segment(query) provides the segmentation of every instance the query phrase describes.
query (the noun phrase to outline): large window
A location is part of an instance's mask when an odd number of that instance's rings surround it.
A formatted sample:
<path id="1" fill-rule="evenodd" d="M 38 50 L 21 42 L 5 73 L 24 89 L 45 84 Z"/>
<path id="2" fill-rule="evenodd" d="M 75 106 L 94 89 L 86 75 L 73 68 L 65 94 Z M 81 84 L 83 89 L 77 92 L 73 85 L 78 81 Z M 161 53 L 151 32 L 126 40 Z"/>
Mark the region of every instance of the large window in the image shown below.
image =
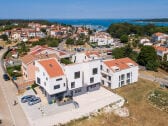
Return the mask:
<path id="1" fill-rule="evenodd" d="M 94 77 L 90 78 L 90 83 L 94 83 L 94 78 L 92 78 Z"/>
<path id="2" fill-rule="evenodd" d="M 71 82 L 71 88 L 75 88 L 75 82 Z"/>
<path id="3" fill-rule="evenodd" d="M 55 84 L 54 89 L 59 89 L 60 87 L 60 85 L 56 85 Z"/>
<path id="4" fill-rule="evenodd" d="M 97 68 L 93 68 L 93 75 L 97 74 L 98 73 L 98 69 Z"/>
<path id="5" fill-rule="evenodd" d="M 130 73 L 127 73 L 127 79 L 130 79 Z"/>
<path id="6" fill-rule="evenodd" d="M 108 80 L 111 81 L 111 76 L 108 76 Z"/>
<path id="7" fill-rule="evenodd" d="M 100 69 L 103 70 L 103 66 L 101 64 Z"/>
<path id="8" fill-rule="evenodd" d="M 62 79 L 63 78 L 60 78 L 56 79 L 56 81 L 61 81 Z"/>
<path id="9" fill-rule="evenodd" d="M 123 73 L 121 76 L 121 80 L 124 80 L 125 79 L 125 75 Z"/>
<path id="10" fill-rule="evenodd" d="M 37 83 L 40 84 L 41 84 L 41 81 L 39 77 L 37 77 Z"/>
<path id="11" fill-rule="evenodd" d="M 80 71 L 74 73 L 74 78 L 76 79 L 80 78 Z"/>

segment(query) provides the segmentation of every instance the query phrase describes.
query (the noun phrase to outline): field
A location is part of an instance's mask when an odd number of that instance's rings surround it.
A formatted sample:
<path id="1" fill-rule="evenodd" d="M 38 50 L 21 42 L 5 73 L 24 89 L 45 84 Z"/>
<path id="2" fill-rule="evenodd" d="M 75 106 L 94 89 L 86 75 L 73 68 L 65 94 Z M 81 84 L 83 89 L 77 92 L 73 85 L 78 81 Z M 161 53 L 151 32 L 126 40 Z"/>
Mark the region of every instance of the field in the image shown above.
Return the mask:
<path id="1" fill-rule="evenodd" d="M 128 108 L 130 112 L 130 116 L 127 118 L 122 118 L 117 116 L 112 113 L 106 114 L 102 114 L 95 117 L 93 117 L 86 119 L 82 119 L 75 121 L 70 122 L 67 126 L 103 126 L 101 125 L 108 126 L 167 126 L 168 122 L 168 113 L 164 112 L 150 104 L 147 97 L 151 91 L 158 90 L 162 90 L 166 92 L 168 91 L 167 89 L 160 89 L 158 84 L 146 80 L 140 79 L 139 78 L 139 82 L 136 83 L 116 90 L 113 92 L 115 92 L 127 99 L 128 101 L 125 106 L 128 107 Z"/>

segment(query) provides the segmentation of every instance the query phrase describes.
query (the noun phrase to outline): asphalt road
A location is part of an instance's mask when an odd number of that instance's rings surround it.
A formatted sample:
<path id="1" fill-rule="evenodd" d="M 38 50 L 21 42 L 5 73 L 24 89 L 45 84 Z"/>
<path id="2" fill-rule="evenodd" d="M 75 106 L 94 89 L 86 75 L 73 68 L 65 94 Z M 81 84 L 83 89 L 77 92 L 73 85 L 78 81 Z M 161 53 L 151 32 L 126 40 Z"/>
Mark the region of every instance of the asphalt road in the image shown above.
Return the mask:
<path id="1" fill-rule="evenodd" d="M 29 126 L 28 120 L 27 119 L 20 105 L 20 104 L 15 105 L 15 107 L 13 104 L 15 99 L 17 102 L 17 90 L 14 84 L 10 81 L 4 81 L 2 77 L 2 76 L 4 72 L 2 65 L 0 65 L 0 117 L 2 120 L 2 126 Z M 4 49 L 0 51 L 0 60 L 5 50 L 5 49 Z M 2 64 L 2 60 L 0 63 Z"/>

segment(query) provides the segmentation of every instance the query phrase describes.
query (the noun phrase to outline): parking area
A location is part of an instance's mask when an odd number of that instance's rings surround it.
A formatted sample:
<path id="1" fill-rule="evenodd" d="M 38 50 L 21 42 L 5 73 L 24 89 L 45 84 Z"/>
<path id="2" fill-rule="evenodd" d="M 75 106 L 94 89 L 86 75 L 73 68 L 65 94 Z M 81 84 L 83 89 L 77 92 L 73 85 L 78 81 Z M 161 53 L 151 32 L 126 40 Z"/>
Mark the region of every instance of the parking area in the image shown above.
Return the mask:
<path id="1" fill-rule="evenodd" d="M 102 87 L 101 86 L 100 90 L 95 91 L 91 92 L 75 97 L 74 96 L 74 101 L 78 103 L 79 107 L 79 108 L 76 109 L 73 103 L 61 106 L 58 106 L 57 104 L 45 105 L 40 104 L 42 103 L 35 104 L 37 105 L 29 106 L 28 104 L 24 103 L 20 103 L 22 106 L 24 111 L 28 118 L 31 125 L 36 126 L 46 126 L 55 125 L 61 123 L 66 123 L 70 121 L 71 120 L 79 118 L 83 116 L 86 116 L 93 112 L 97 111 L 97 110 L 106 106 L 113 103 L 117 103 L 119 105 L 117 106 L 122 106 L 124 103 L 124 99 L 116 94 L 113 93 L 109 91 Z M 32 94 L 35 93 L 31 90 L 28 90 L 24 95 L 28 94 Z M 19 102 L 22 96 L 19 96 Z"/>

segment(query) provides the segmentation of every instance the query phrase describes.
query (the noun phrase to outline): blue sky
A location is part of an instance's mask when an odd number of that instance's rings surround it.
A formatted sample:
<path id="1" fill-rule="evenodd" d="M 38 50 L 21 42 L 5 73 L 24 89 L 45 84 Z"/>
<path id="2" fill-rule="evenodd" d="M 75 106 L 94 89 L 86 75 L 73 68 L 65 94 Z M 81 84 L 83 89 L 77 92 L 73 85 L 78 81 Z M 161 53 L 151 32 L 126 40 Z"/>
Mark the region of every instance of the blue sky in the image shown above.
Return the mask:
<path id="1" fill-rule="evenodd" d="M 66 19 L 83 18 L 136 18 L 164 18 L 168 17 L 168 0 L 137 0 L 139 1 L 133 0 L 0 0 L 0 17 L 1 19 L 6 18 L 27 18 L 25 19 L 32 18 L 52 18 L 61 19 L 68 18 Z"/>

